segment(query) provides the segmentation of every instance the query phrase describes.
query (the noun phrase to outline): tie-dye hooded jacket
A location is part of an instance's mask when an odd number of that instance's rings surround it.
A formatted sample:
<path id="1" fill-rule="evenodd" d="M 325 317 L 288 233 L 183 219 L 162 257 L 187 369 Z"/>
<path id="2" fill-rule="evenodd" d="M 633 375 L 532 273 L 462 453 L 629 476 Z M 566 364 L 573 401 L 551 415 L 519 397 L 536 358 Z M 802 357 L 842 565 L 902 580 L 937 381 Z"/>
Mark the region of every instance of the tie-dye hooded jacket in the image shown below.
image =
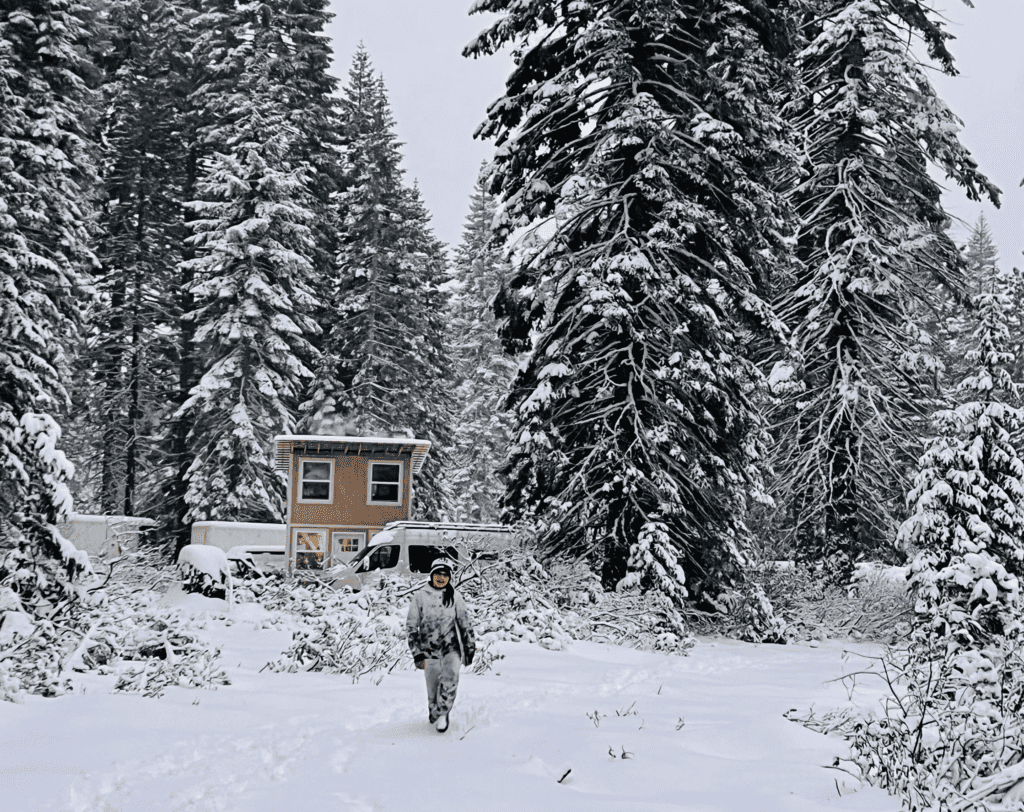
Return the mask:
<path id="1" fill-rule="evenodd" d="M 429 585 L 414 593 L 407 618 L 408 645 L 414 657 L 422 653 L 429 658 L 439 658 L 451 652 L 459 652 L 463 663 L 470 663 L 475 653 L 475 641 L 472 621 L 462 597 L 456 592 L 452 606 L 444 606 L 442 602 L 444 592 Z"/>

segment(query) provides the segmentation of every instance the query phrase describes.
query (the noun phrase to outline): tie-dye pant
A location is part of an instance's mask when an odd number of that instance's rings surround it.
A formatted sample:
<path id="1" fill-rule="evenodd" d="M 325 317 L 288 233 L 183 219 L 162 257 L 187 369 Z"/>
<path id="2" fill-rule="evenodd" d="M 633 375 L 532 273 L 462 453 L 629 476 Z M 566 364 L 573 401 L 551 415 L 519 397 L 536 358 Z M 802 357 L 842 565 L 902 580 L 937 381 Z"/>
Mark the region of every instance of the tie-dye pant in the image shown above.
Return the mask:
<path id="1" fill-rule="evenodd" d="M 455 701 L 459 678 L 459 671 L 461 664 L 461 656 L 456 650 L 447 654 L 440 658 L 427 658 L 424 663 L 428 703 L 429 719 L 432 724 L 443 714 L 449 713 Z"/>

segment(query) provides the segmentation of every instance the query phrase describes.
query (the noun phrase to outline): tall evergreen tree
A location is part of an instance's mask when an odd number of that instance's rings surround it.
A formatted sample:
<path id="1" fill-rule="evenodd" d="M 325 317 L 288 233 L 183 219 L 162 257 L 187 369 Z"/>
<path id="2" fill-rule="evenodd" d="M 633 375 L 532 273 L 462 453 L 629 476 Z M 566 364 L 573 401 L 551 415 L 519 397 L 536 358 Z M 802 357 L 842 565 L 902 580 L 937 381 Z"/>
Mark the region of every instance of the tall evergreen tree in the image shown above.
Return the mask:
<path id="1" fill-rule="evenodd" d="M 379 97 L 380 83 L 373 70 L 368 52 L 360 45 L 353 58 L 344 92 L 343 135 L 347 190 L 341 195 L 340 212 L 343 241 L 339 248 L 339 264 L 344 264 L 350 253 L 358 251 L 363 242 L 375 240 L 381 224 L 389 222 L 401 181 L 399 147 L 392 131 L 393 125 L 386 102 L 382 105 Z M 341 364 L 341 354 L 348 345 L 343 329 L 336 325 L 341 304 L 359 279 L 366 279 L 366 269 L 355 268 L 349 274 L 338 273 L 324 280 L 321 289 L 323 304 L 321 323 L 324 327 L 321 360 L 308 401 L 304 406 L 303 425 L 309 430 L 318 430 L 338 422 L 340 402 L 352 378 L 351 374 L 344 376 Z"/>
<path id="2" fill-rule="evenodd" d="M 324 33 L 334 15 L 329 10 L 331 0 L 275 0 L 269 4 L 280 21 L 278 29 L 280 58 L 273 64 L 271 77 L 289 114 L 290 123 L 297 134 L 290 150 L 294 159 L 310 166 L 309 186 L 315 218 L 312 226 L 315 249 L 313 259 L 317 288 L 334 274 L 338 240 L 339 218 L 335 202 L 344 180 L 341 137 L 343 128 L 338 101 L 339 80 L 329 72 L 333 56 L 330 38 Z"/>
<path id="3" fill-rule="evenodd" d="M 187 79 L 180 54 L 187 51 L 189 10 L 166 0 L 131 0 L 111 6 L 107 21 L 110 45 L 103 57 L 102 115 L 98 124 L 103 195 L 97 225 L 97 255 L 103 268 L 98 278 L 99 300 L 89 314 L 89 349 L 78 359 L 82 374 L 76 387 L 74 416 L 81 462 L 98 469 L 90 479 L 97 480 L 92 509 L 109 514 L 162 512 L 158 503 L 162 480 L 168 476 L 160 431 L 173 409 L 173 382 L 177 372 L 173 342 L 180 314 L 176 306 L 176 268 L 184 235 L 182 201 L 185 148 L 181 133 Z"/>
<path id="4" fill-rule="evenodd" d="M 0 203 L 0 592 L 8 603 L 38 616 L 69 594 L 68 574 L 79 568 L 70 545 L 59 537 L 55 526 L 71 508 L 67 484 L 72 469 L 56 446 L 60 431 L 52 416 L 66 403 L 67 345 L 74 340 L 79 322 L 79 303 L 87 297 L 92 262 L 86 227 L 94 169 L 82 126 L 88 103 L 81 49 L 88 36 L 81 23 L 79 5 L 71 0 L 13 0 L 0 5 Z M 54 643 L 53 625 L 41 622 L 36 631 L 42 646 L 27 660 L 0 657 L 0 698 L 6 698 L 11 684 L 4 676 L 9 668 L 33 670 L 43 676 L 31 688 L 48 694 L 58 690 L 55 664 L 61 653 Z"/>
<path id="5" fill-rule="evenodd" d="M 511 419 L 503 406 L 516 370 L 515 360 L 503 353 L 491 304 L 498 290 L 507 280 L 510 269 L 501 249 L 491 244 L 492 224 L 497 212 L 497 201 L 484 187 L 481 179 L 474 188 L 461 242 L 454 254 L 452 272 L 454 285 L 449 323 L 451 351 L 454 362 L 455 423 L 452 450 L 451 489 L 455 499 L 455 519 L 479 522 L 498 521 L 504 484 L 500 472 L 510 443 Z"/>
<path id="6" fill-rule="evenodd" d="M 445 297 L 441 289 L 446 273 L 443 247 L 430 233 L 428 216 L 417 189 L 402 186 L 401 157 L 383 79 L 376 75 L 364 48 L 355 54 L 345 92 L 344 135 L 349 184 L 338 200 L 344 216 L 336 286 L 325 290 L 332 308 L 324 317 L 323 358 L 305 408 L 304 425 L 311 431 L 347 431 L 365 435 L 407 435 L 429 440 L 434 444 L 417 483 L 416 512 L 420 518 L 437 519 L 449 514 L 449 500 L 441 473 L 447 465 L 451 436 L 451 371 L 445 341 Z"/>
<path id="7" fill-rule="evenodd" d="M 221 55 L 239 68 L 234 91 L 211 97 L 210 118 L 216 122 L 208 134 L 221 150 L 208 162 L 198 188 L 200 199 L 190 204 L 200 218 L 191 223 L 198 256 L 186 262 L 193 272 L 195 343 L 201 352 L 203 375 L 180 411 L 192 426 L 189 439 L 195 456 L 187 474 L 186 523 L 202 519 L 280 521 L 283 515 L 283 480 L 272 464 L 272 436 L 292 429 L 304 379 L 311 377 L 316 354 L 309 340 L 319 330 L 311 315 L 316 301 L 308 287 L 315 247 L 309 226 L 315 219 L 307 167 L 292 158 L 298 135 L 274 77 L 274 67 L 281 54 L 280 18 L 268 5 L 246 5 L 219 18 L 240 44 Z M 221 66 L 223 76 L 234 68 Z"/>
<path id="8" fill-rule="evenodd" d="M 940 382 L 944 393 L 951 395 L 960 381 L 967 376 L 969 369 L 965 354 L 969 348 L 972 336 L 973 315 L 971 309 L 971 299 L 991 289 L 998 271 L 998 253 L 985 217 L 982 213 L 972 228 L 968 242 L 961 252 L 964 258 L 964 284 L 966 298 L 944 288 L 937 291 L 939 303 L 934 312 L 925 311 L 923 320 L 928 330 L 936 337 L 936 347 L 942 363 Z"/>
<path id="9" fill-rule="evenodd" d="M 972 296 L 977 296 L 994 281 L 999 271 L 999 255 L 990 228 L 984 214 L 980 214 L 971 231 L 965 252 L 968 289 Z"/>
<path id="10" fill-rule="evenodd" d="M 969 293 L 974 296 L 999 289 L 1001 284 L 999 280 L 1004 275 L 1000 268 L 1000 258 L 992 233 L 984 214 L 980 214 L 971 231 L 969 239 L 964 251 Z M 1015 407 L 1024 407 L 1024 338 L 1024 276 L 1016 269 L 1005 276 L 1011 282 L 1004 292 L 1009 299 L 1007 318 L 1009 338 L 1005 348 L 1012 358 L 1007 367 L 1010 378 L 1018 386 L 1015 397 L 1011 402 Z M 951 339 L 949 352 L 952 357 L 949 365 L 951 369 L 963 369 L 965 341 L 968 337 L 961 328 Z M 961 313 L 954 323 L 954 327 L 971 322 Z"/>
<path id="11" fill-rule="evenodd" d="M 693 592 L 712 595 L 741 576 L 747 532 L 743 522 L 748 494 L 759 486 L 759 418 L 751 398 L 761 378 L 749 360 L 738 327 L 774 331 L 778 326 L 762 296 L 774 266 L 786 264 L 787 215 L 771 186 L 771 174 L 788 163 L 787 132 L 772 95 L 788 36 L 786 20 L 771 6 L 758 5 L 757 14 L 720 0 L 583 0 L 579 2 L 484 0 L 474 8 L 503 15 L 465 51 L 478 56 L 511 45 L 515 62 L 504 97 L 495 102 L 478 134 L 498 140 L 489 188 L 503 200 L 499 237 L 535 226 L 534 247 L 524 246 L 512 278 L 496 300 L 508 349 L 527 353 L 509 401 L 517 420 L 505 502 L 508 518 L 534 518 L 548 553 L 598 558 L 605 585 L 653 587 L 678 601 Z"/>
<path id="12" fill-rule="evenodd" d="M 775 464 L 780 475 L 775 487 L 805 555 L 827 560 L 836 578 L 848 576 L 854 561 L 883 546 L 896 527 L 912 447 L 919 432 L 933 364 L 915 325 L 915 307 L 934 301 L 929 290 L 937 281 L 962 294 L 964 286 L 960 256 L 944 231 L 948 218 L 940 203 L 940 189 L 926 171 L 931 161 L 974 197 L 999 195 L 957 139 L 957 119 L 935 94 L 926 74 L 906 45 L 908 37 L 924 37 L 934 58 L 952 72 L 944 34 L 934 15 L 916 3 L 899 0 L 821 0 L 810 5 L 802 31 L 805 43 L 795 60 L 801 88 L 786 109 L 801 137 L 802 164 L 790 194 L 801 223 L 797 239 L 798 274 L 779 296 L 778 312 L 792 326 L 802 389 L 784 401 Z"/>

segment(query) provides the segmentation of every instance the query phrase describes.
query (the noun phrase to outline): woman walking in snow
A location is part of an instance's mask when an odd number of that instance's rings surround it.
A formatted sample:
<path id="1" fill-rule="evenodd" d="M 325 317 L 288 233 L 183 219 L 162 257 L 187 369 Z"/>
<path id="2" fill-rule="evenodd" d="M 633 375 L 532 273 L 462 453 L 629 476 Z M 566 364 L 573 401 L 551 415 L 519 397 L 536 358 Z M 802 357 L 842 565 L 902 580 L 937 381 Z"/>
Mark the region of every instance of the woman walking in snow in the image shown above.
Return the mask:
<path id="1" fill-rule="evenodd" d="M 428 587 L 414 592 L 407 619 L 408 639 L 416 667 L 425 671 L 428 701 L 429 719 L 439 733 L 446 731 L 449 723 L 448 715 L 455 700 L 461 664 L 471 665 L 475 651 L 474 634 L 471 619 L 461 596 L 455 593 L 451 580 L 454 567 L 449 559 L 438 559 L 431 563 Z"/>

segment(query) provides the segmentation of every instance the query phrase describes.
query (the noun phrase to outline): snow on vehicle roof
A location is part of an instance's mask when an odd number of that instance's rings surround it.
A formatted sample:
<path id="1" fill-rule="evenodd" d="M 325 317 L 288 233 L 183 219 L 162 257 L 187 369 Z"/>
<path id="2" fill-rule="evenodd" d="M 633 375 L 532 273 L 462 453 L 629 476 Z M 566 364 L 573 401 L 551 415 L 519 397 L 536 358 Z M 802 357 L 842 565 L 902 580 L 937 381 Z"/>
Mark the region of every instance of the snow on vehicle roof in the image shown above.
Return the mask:
<path id="1" fill-rule="evenodd" d="M 285 531 L 288 525 L 283 524 L 262 523 L 248 522 L 218 521 L 208 521 L 205 520 L 193 522 L 193 526 L 212 527 L 223 527 L 237 529 L 259 530 L 274 529 Z"/>
<path id="2" fill-rule="evenodd" d="M 66 522 L 126 522 L 133 523 L 143 526 L 150 526 L 156 524 L 155 520 L 143 517 L 138 517 L 119 515 L 103 515 L 72 513 L 68 515 Z"/>

